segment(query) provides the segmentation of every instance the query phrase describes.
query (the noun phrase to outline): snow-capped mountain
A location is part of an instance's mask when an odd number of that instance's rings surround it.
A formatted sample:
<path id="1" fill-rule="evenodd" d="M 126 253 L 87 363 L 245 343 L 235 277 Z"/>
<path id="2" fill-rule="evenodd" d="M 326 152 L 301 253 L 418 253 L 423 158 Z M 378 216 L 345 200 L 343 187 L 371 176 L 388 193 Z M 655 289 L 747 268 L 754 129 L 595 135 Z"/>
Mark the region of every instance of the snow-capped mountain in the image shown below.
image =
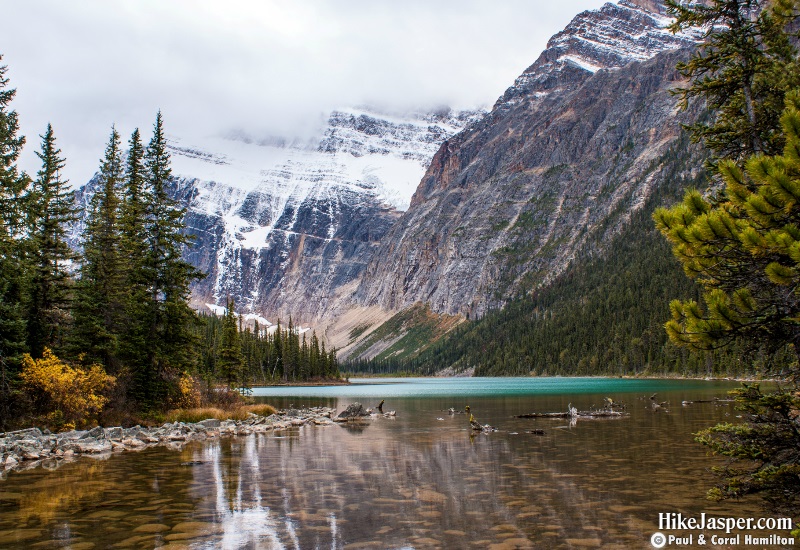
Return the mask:
<path id="1" fill-rule="evenodd" d="M 196 243 L 187 253 L 188 260 L 209 275 L 192 289 L 196 306 L 224 304 L 228 297 L 235 298 L 237 310 L 273 319 L 294 317 L 297 322 L 309 323 L 320 317 L 335 300 L 339 290 L 359 277 L 374 248 L 408 203 L 433 154 L 444 140 L 482 116 L 482 111 L 453 111 L 445 107 L 434 111 L 392 116 L 367 109 L 345 109 L 332 112 L 317 139 L 291 141 L 278 138 L 257 139 L 240 132 L 204 139 L 170 136 L 169 143 L 176 196 L 187 206 L 186 224 Z"/>
<path id="2" fill-rule="evenodd" d="M 421 302 L 434 313 L 473 316 L 503 305 L 509 297 L 550 282 L 580 254 L 602 253 L 595 243 L 607 241 L 667 178 L 682 171 L 672 151 L 681 136 L 680 123 L 691 122 L 694 112 L 679 113 L 669 89 L 682 83 L 674 65 L 695 48 L 700 34 L 671 34 L 661 0 L 621 0 L 581 14 L 550 40 L 547 48 L 497 101 L 490 113 L 440 111 L 397 116 L 364 109 L 345 109 L 332 113 L 317 138 L 300 142 L 276 138 L 259 139 L 239 133 L 212 139 L 171 138 L 174 194 L 188 206 L 186 222 L 196 241 L 186 258 L 209 275 L 192 290 L 196 305 L 223 305 L 227 297 L 236 298 L 237 310 L 275 320 L 293 316 L 296 323 L 325 325 L 333 346 L 353 345 L 393 314 Z"/>
<path id="3" fill-rule="evenodd" d="M 672 20 L 666 16 L 664 4 L 657 0 L 620 0 L 619 3 L 608 3 L 597 10 L 591 10 L 580 13 L 561 31 L 549 40 L 546 48 L 535 62 L 518 77 L 515 82 L 496 103 L 495 109 L 507 109 L 523 99 L 540 99 L 552 93 L 560 93 L 599 70 L 620 68 L 632 62 L 647 60 L 662 52 L 682 48 L 695 43 L 702 36 L 699 31 L 674 34 L 667 29 Z"/>

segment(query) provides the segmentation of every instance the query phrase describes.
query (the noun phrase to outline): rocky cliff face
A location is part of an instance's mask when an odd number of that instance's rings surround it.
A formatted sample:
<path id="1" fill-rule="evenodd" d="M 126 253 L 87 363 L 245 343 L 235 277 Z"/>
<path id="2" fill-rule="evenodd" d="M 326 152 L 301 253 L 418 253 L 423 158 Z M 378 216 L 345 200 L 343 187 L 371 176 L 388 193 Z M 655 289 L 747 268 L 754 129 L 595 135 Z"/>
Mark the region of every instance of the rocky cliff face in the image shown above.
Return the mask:
<path id="1" fill-rule="evenodd" d="M 432 112 L 390 115 L 365 109 L 351 109 L 332 112 L 318 138 L 300 142 L 277 138 L 257 139 L 238 131 L 221 138 L 197 139 L 170 137 L 169 142 L 174 179 L 172 193 L 187 209 L 185 223 L 195 242 L 185 253 L 187 260 L 209 275 L 193 287 L 192 299 L 195 306 L 224 304 L 228 296 L 236 301 L 237 309 L 272 319 L 293 317 L 297 322 L 312 323 L 327 315 L 342 293 L 352 292 L 352 285 L 361 275 L 377 245 L 410 202 L 410 198 L 435 151 L 444 140 L 484 115 L 479 111 L 454 112 L 445 107 Z M 93 181 L 77 192 L 78 203 L 87 205 L 95 186 Z M 78 245 L 83 223 L 72 228 L 72 243 Z"/>
<path id="2" fill-rule="evenodd" d="M 175 194 L 188 206 L 187 223 L 197 242 L 188 259 L 210 276 L 194 288 L 194 302 L 217 304 L 232 296 L 238 308 L 272 318 L 289 317 L 327 329 L 328 341 L 366 358 L 386 349 L 394 355 L 414 350 L 425 337 L 406 343 L 397 332 L 411 333 L 411 305 L 423 303 L 424 318 L 436 325 L 435 313 L 457 316 L 474 316 L 504 304 L 511 297 L 546 284 L 566 269 L 577 255 L 602 253 L 602 245 L 643 203 L 665 175 L 664 161 L 690 114 L 679 113 L 669 89 L 680 83 L 674 65 L 696 45 L 698 34 L 671 35 L 660 0 L 622 0 L 578 15 L 498 100 L 489 114 L 442 111 L 398 117 L 361 110 L 343 110 L 332 114 L 320 138 L 301 144 L 243 136 L 203 143 L 172 139 Z M 376 330 L 389 317 L 399 329 Z"/>
<path id="3" fill-rule="evenodd" d="M 658 161 L 679 136 L 682 117 L 668 91 L 678 83 L 674 65 L 695 43 L 696 35 L 671 35 L 660 3 L 626 0 L 578 15 L 565 30 L 553 37 L 539 58 L 496 103 L 491 113 L 478 123 L 442 143 L 411 201 L 410 208 L 385 236 L 366 269 L 356 294 L 358 303 L 396 310 L 424 301 L 437 313 L 479 315 L 522 291 L 541 286 L 566 269 L 577 253 L 593 253 L 585 247 L 596 232 L 614 232 L 641 204 L 662 172 Z"/>

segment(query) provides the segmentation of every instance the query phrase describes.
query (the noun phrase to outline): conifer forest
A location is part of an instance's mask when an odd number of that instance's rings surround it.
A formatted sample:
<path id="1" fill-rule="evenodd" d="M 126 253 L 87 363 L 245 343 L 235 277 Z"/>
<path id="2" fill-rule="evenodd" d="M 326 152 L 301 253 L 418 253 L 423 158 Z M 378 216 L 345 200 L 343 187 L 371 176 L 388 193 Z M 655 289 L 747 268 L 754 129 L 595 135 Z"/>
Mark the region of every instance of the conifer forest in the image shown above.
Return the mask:
<path id="1" fill-rule="evenodd" d="M 224 318 L 198 314 L 188 304 L 191 283 L 205 276 L 182 258 L 183 250 L 193 245 L 183 226 L 185 209 L 168 194 L 171 171 L 162 113 L 158 112 L 149 141 L 136 128 L 125 144 L 113 126 L 96 175 L 98 190 L 91 198 L 77 251 L 68 245 L 68 232 L 77 226 L 79 210 L 69 183 L 62 174 L 65 164 L 53 127 L 49 124 L 41 136 L 37 154 L 42 166 L 34 176 L 20 171 L 16 163 L 27 139 L 19 134 L 18 116 L 12 105 L 15 94 L 3 65 L 0 69 L 0 263 L 0 427 L 36 419 L 55 428 L 91 423 L 104 415 L 124 419 L 218 400 L 222 394 L 234 399 L 238 389 L 253 385 L 339 378 L 336 353 L 314 334 L 301 334 L 290 320 L 286 327 L 244 326 L 235 314 L 232 300 Z"/>

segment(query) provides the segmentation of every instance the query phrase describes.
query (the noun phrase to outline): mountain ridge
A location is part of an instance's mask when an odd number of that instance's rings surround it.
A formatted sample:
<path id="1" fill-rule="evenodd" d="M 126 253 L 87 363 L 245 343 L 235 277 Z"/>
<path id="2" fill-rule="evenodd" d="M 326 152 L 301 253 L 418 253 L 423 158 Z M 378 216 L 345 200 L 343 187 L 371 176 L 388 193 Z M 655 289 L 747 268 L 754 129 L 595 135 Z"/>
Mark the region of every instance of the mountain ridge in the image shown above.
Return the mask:
<path id="1" fill-rule="evenodd" d="M 492 111 L 479 122 L 445 142 L 437 152 L 412 199 L 410 207 L 381 242 L 376 256 L 367 268 L 356 295 L 359 304 L 398 311 L 419 302 L 428 303 L 435 313 L 476 317 L 501 306 L 514 295 L 547 283 L 564 270 L 586 241 L 585 235 L 627 200 L 633 210 L 644 202 L 659 168 L 650 164 L 680 135 L 680 121 L 688 121 L 692 113 L 679 113 L 668 89 L 681 83 L 674 67 L 696 44 L 695 35 L 674 36 L 665 31 L 666 18 L 625 1 L 578 15 L 496 103 Z M 602 37 L 616 44 L 628 37 L 630 58 L 606 57 L 607 47 L 582 54 L 604 65 L 593 71 L 572 62 L 570 44 L 584 43 L 587 35 Z M 581 36 L 569 34 L 579 28 Z"/>
<path id="2" fill-rule="evenodd" d="M 313 325 L 346 357 L 367 358 L 386 351 L 414 353 L 420 342 L 402 342 L 414 319 L 449 330 L 461 320 L 482 316 L 522 294 L 546 286 L 567 270 L 577 256 L 604 254 L 603 245 L 640 209 L 664 176 L 659 161 L 698 111 L 680 112 L 669 90 L 683 83 L 674 66 L 696 47 L 699 33 L 670 34 L 663 4 L 655 0 L 623 0 L 578 14 L 497 100 L 490 112 L 454 112 L 446 108 L 414 115 L 410 121 L 361 109 L 344 109 L 331 113 L 326 127 L 317 140 L 258 139 L 242 134 L 222 145 L 203 146 L 179 139 L 173 140 L 174 193 L 187 207 L 187 226 L 198 242 L 186 258 L 212 275 L 194 287 L 193 303 L 218 305 L 232 296 L 242 312 Z"/>

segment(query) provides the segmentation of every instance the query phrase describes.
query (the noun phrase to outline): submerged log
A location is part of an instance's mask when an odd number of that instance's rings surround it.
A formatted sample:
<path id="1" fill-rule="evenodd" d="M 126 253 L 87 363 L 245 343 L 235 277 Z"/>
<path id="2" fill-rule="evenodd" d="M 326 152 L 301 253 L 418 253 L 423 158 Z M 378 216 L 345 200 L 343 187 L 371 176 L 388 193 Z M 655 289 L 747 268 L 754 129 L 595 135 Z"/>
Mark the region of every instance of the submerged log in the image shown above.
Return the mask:
<path id="1" fill-rule="evenodd" d="M 682 405 L 687 405 L 699 403 L 732 403 L 736 401 L 733 399 L 715 397 L 714 399 L 687 400 L 682 401 Z"/>
<path id="2" fill-rule="evenodd" d="M 548 412 L 546 413 L 543 412 L 539 413 L 530 413 L 518 415 L 515 415 L 515 418 L 567 418 L 571 417 L 570 412 Z"/>
<path id="3" fill-rule="evenodd" d="M 572 411 L 566 412 L 529 413 L 519 415 L 515 415 L 515 418 L 591 418 L 616 417 L 621 417 L 628 416 L 628 413 L 616 411 L 610 411 L 601 410 L 597 411 L 578 411 L 574 414 Z"/>

